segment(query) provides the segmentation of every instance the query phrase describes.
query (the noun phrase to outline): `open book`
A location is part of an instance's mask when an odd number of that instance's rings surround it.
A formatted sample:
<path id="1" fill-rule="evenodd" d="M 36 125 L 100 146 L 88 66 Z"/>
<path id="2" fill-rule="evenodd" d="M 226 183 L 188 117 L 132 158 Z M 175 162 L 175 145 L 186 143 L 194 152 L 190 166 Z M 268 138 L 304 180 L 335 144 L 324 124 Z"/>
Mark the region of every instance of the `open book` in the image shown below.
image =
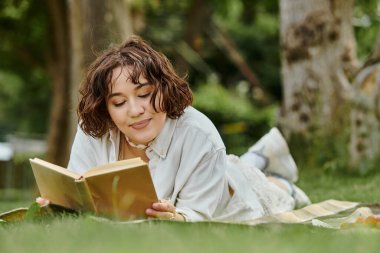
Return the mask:
<path id="1" fill-rule="evenodd" d="M 92 168 L 82 175 L 72 172 L 64 168 L 37 158 L 30 159 L 30 161 L 41 197 L 50 200 L 51 203 L 70 209 L 95 213 L 95 214 L 119 220 L 124 220 L 146 218 L 145 210 L 151 206 L 153 202 L 157 202 L 157 197 L 148 166 L 146 163 L 139 158 L 130 159 L 107 164 Z"/>

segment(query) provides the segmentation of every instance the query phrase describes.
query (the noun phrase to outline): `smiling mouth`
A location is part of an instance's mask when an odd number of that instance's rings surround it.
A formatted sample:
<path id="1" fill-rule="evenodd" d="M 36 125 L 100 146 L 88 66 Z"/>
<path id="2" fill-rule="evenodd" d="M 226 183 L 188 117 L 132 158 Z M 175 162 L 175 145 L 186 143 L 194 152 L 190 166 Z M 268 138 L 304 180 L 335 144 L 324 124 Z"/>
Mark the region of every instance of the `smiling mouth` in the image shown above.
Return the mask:
<path id="1" fill-rule="evenodd" d="M 132 124 L 130 126 L 135 129 L 141 129 L 145 127 L 149 124 L 151 119 L 145 119 L 147 120 L 143 120 Z"/>

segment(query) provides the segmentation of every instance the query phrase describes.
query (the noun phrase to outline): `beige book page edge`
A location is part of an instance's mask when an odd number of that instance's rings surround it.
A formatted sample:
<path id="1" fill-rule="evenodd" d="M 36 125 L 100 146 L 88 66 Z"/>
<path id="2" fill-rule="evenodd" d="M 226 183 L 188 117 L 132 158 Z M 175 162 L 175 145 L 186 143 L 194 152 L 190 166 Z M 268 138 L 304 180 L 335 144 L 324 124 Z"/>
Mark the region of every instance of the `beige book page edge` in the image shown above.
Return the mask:
<path id="1" fill-rule="evenodd" d="M 83 176 L 86 178 L 87 177 L 99 175 L 110 172 L 113 172 L 126 169 L 137 167 L 144 165 L 148 165 L 139 157 L 135 158 L 118 161 L 111 163 L 106 164 L 95 167 L 85 172 Z"/>
<path id="2" fill-rule="evenodd" d="M 40 159 L 38 158 L 32 158 L 34 159 L 30 159 L 29 158 L 30 162 L 38 164 L 44 167 L 46 167 L 59 173 L 63 174 L 72 178 L 75 180 L 80 180 L 81 176 L 78 174 L 74 172 L 70 171 L 65 168 L 48 162 Z"/>
<path id="3" fill-rule="evenodd" d="M 94 211 L 96 214 L 97 212 L 96 207 L 93 200 L 91 192 L 86 181 L 82 178 L 78 180 L 75 180 L 77 189 L 81 198 L 83 209 L 83 211 Z"/>

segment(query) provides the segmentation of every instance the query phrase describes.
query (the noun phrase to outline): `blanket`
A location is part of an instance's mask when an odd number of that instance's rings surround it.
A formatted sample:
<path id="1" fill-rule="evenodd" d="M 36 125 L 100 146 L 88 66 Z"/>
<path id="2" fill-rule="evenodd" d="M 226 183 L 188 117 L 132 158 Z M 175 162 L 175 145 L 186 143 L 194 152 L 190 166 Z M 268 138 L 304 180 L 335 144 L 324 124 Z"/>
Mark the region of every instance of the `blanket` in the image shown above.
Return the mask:
<path id="1" fill-rule="evenodd" d="M 343 201 L 332 199 L 312 204 L 299 209 L 265 216 L 252 220 L 243 222 L 238 224 L 254 225 L 270 223 L 297 224 L 309 224 L 309 225 L 335 229 L 340 229 L 346 227 L 345 224 L 353 224 L 360 218 L 364 219 L 376 215 L 380 215 L 380 203 L 363 203 L 347 201 Z M 19 208 L 0 214 L 0 222 L 9 222 L 20 221 L 26 218 L 36 215 L 41 216 L 41 209 L 38 213 L 36 205 L 33 205 L 28 208 Z M 51 208 L 47 210 L 43 210 L 43 214 L 49 213 L 58 211 Z M 102 221 L 102 218 L 96 218 L 96 220 Z"/>
<path id="2" fill-rule="evenodd" d="M 341 201 L 332 199 L 328 200 L 306 206 L 300 209 L 264 216 L 245 223 L 248 224 L 253 225 L 265 223 L 307 223 L 312 221 L 318 218 L 336 215 L 345 211 L 350 210 L 358 206 L 360 204 L 357 202 Z"/>

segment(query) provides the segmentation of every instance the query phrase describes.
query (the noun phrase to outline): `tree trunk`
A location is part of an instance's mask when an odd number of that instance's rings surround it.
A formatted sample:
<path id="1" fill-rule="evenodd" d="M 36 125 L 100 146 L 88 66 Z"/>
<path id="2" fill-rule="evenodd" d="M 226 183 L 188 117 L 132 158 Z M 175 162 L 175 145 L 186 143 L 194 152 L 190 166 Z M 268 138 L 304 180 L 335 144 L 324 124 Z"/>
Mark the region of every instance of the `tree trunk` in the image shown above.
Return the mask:
<path id="1" fill-rule="evenodd" d="M 116 29 L 114 32 L 117 32 L 117 35 L 113 37 L 115 38 L 114 39 L 123 41 L 133 34 L 134 34 L 134 26 L 135 28 L 133 17 L 130 8 L 129 4 L 130 0 L 109 0 L 108 3 L 109 12 L 113 13 L 113 18 L 110 20 L 109 25 L 114 25 Z"/>
<path id="2" fill-rule="evenodd" d="M 71 41 L 71 90 L 70 95 L 71 99 L 70 122 L 70 144 L 75 134 L 78 121 L 76 113 L 76 109 L 79 99 L 78 89 L 86 68 L 95 58 L 98 54 L 113 44 L 120 43 L 133 33 L 133 21 L 127 1 L 123 0 L 113 0 L 109 1 L 97 0 L 68 0 Z"/>
<path id="3" fill-rule="evenodd" d="M 71 85 L 70 90 L 70 112 L 69 119 L 70 117 L 69 132 L 70 140 L 72 141 L 76 132 L 76 129 L 78 122 L 76 111 L 77 106 L 79 102 L 78 91 L 82 76 L 83 76 L 84 68 L 83 64 L 84 60 L 84 48 L 82 36 L 83 34 L 84 21 L 83 18 L 83 8 L 82 1 L 70 0 L 68 1 L 69 17 L 70 32 L 71 56 L 71 65 L 70 63 L 71 70 L 70 81 Z"/>
<path id="4" fill-rule="evenodd" d="M 209 5 L 208 1 L 198 0 L 192 0 L 188 8 L 186 15 L 185 28 L 183 38 L 185 44 L 189 47 L 196 52 L 199 52 L 202 46 L 203 41 L 202 36 L 202 31 L 204 28 L 204 24 L 210 23 L 206 21 L 211 17 L 212 10 Z M 189 64 L 186 58 L 179 51 L 175 61 L 175 67 L 178 73 L 182 76 L 188 74 L 189 68 Z"/>
<path id="5" fill-rule="evenodd" d="M 306 135 L 318 131 L 339 131 L 346 121 L 344 114 L 346 99 L 351 93 L 349 81 L 357 70 L 356 47 L 351 22 L 354 0 L 280 0 L 281 23 L 282 67 L 284 98 L 280 123 L 286 133 L 301 133 Z"/>
<path id="6" fill-rule="evenodd" d="M 55 163 L 59 165 L 65 166 L 68 158 L 68 148 L 70 144 L 68 137 L 69 93 L 69 84 L 70 80 L 69 67 L 69 46 L 68 29 L 66 15 L 66 6 L 64 0 L 48 0 L 49 11 L 49 15 L 51 23 L 51 37 L 50 52 L 47 69 L 52 82 L 52 103 L 47 144 L 48 148 L 47 149 L 46 159 L 51 162 Z"/>
<path id="7" fill-rule="evenodd" d="M 372 165 L 371 163 L 376 162 L 376 157 L 379 156 L 380 146 L 380 94 L 380 31 L 377 40 L 373 48 L 372 53 L 356 77 L 353 83 L 354 91 L 355 95 L 352 99 L 350 149 L 350 169 L 354 171 L 357 170 L 364 172 L 361 168 L 368 169 L 368 167 Z"/>
<path id="8" fill-rule="evenodd" d="M 350 170 L 359 170 L 363 172 L 361 168 L 368 168 L 374 160 L 379 154 L 379 150 L 380 136 L 379 132 L 380 128 L 380 64 L 379 63 L 365 67 L 359 74 L 358 74 L 354 82 L 355 95 L 352 100 L 351 123 L 350 156 Z"/>

